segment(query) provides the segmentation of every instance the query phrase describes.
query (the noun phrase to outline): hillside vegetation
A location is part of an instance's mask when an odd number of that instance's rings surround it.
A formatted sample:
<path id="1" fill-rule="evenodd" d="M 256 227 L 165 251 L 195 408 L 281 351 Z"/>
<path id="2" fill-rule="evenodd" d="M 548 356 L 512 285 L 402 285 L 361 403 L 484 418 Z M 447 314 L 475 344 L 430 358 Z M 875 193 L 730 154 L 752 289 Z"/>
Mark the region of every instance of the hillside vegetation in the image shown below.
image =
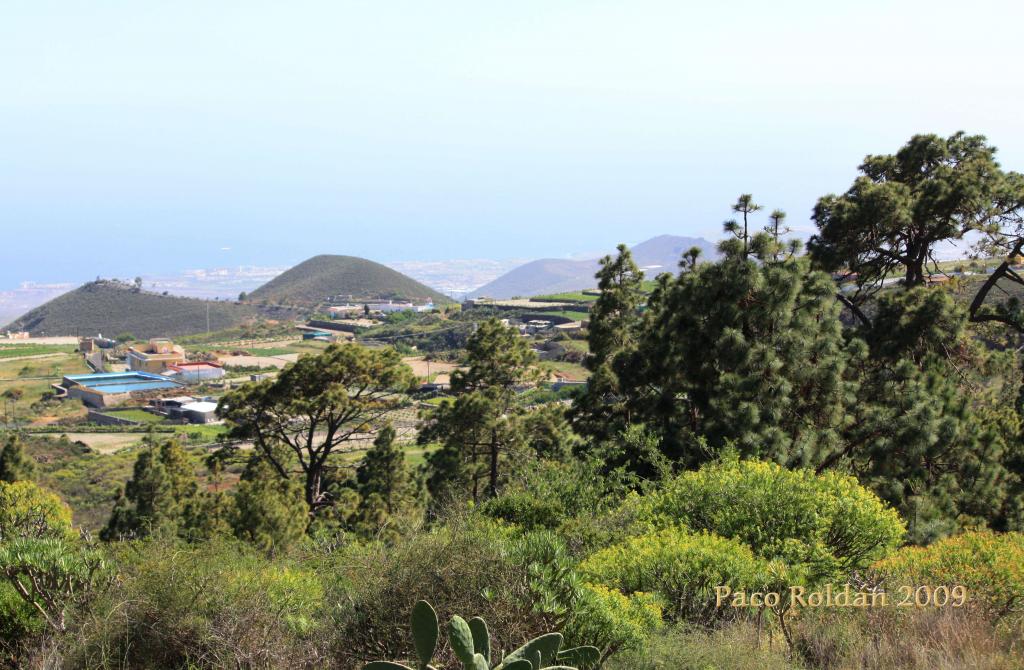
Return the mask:
<path id="1" fill-rule="evenodd" d="M 450 303 L 451 299 L 405 275 L 378 263 L 357 257 L 338 255 L 317 255 L 295 266 L 249 294 L 250 301 L 285 304 L 316 305 L 332 299 L 351 300 L 406 300 L 421 302 Z"/>
<path id="2" fill-rule="evenodd" d="M 185 335 L 207 331 L 231 328 L 260 317 L 262 312 L 254 306 L 157 294 L 138 290 L 130 285 L 114 281 L 100 280 L 91 282 L 58 297 L 30 311 L 8 325 L 6 329 L 18 331 L 24 330 L 36 335 L 93 335 L 100 333 L 112 336 L 128 331 L 138 338 Z M 288 313 L 271 314 L 262 309 L 263 314 L 286 318 Z"/>
<path id="3" fill-rule="evenodd" d="M 160 426 L 101 445 L 87 432 L 56 441 L 11 430 L 0 432 L 0 669 L 267 668 L 542 670 L 1021 670 L 1024 630 L 1024 313 L 1017 295 L 995 295 L 1000 281 L 1024 284 L 1015 267 L 1024 248 L 1024 175 L 1001 171 L 983 137 L 917 135 L 894 156 L 868 156 L 849 193 L 819 198 L 808 256 L 788 234 L 782 210 L 767 212 L 747 193 L 731 204 L 718 259 L 706 263 L 684 250 L 677 273 L 652 280 L 624 244 L 597 272 L 598 300 L 583 302 L 481 301 L 463 312 L 388 315 L 386 324 L 358 333 L 365 344 L 261 340 L 236 346 L 256 353 L 292 350 L 298 359 L 273 374 L 227 388 L 216 407 L 223 426 Z M 19 385 L 0 390 L 15 427 L 59 418 L 61 431 L 76 417 L 54 415 L 44 376 L 65 353 L 34 360 L 0 360 Z M 940 245 L 978 232 L 999 233 L 1004 257 L 986 276 L 935 280 L 926 262 Z M 588 317 L 586 331 L 522 334 L 511 320 L 535 304 Z M 854 273 L 862 291 L 836 294 L 839 271 Z M 587 384 L 544 385 L 545 368 Z"/>

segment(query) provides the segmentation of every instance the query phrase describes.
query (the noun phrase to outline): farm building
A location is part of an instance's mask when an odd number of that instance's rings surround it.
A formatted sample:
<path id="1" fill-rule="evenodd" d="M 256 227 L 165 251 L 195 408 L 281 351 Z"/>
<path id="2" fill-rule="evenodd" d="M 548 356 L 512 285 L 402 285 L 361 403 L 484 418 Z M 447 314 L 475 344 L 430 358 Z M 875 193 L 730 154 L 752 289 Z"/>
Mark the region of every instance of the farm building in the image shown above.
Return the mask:
<path id="1" fill-rule="evenodd" d="M 150 400 L 150 405 L 156 413 L 167 415 L 171 410 L 180 408 L 183 406 L 197 401 L 197 397 L 187 396 L 179 396 L 158 398 Z"/>
<path id="2" fill-rule="evenodd" d="M 79 338 L 79 350 L 84 354 L 92 353 L 100 349 L 111 349 L 116 346 L 116 342 L 111 339 L 102 337 L 102 334 L 95 337 L 83 337 Z"/>
<path id="3" fill-rule="evenodd" d="M 410 302 L 399 302 L 387 301 L 389 302 L 371 303 L 367 306 L 371 312 L 383 313 L 385 314 L 405 311 L 426 312 L 432 310 L 434 307 L 433 303 L 427 303 L 423 305 L 416 305 Z"/>
<path id="4" fill-rule="evenodd" d="M 129 348 L 127 358 L 128 365 L 130 370 L 158 374 L 164 372 L 169 366 L 186 362 L 184 350 L 169 339 L 157 338 L 144 343 L 139 343 Z"/>
<path id="5" fill-rule="evenodd" d="M 130 400 L 134 394 L 179 388 L 181 384 L 162 376 L 144 372 L 134 371 L 130 372 L 84 374 L 78 375 L 65 375 L 60 385 L 54 385 L 60 396 L 80 399 L 87 407 L 110 407 L 120 405 Z"/>
<path id="6" fill-rule="evenodd" d="M 198 398 L 190 396 L 179 396 L 166 398 L 150 400 L 150 411 L 158 415 L 165 416 L 170 420 L 183 423 L 198 424 L 210 423 L 217 420 L 215 413 L 217 403 L 211 398 Z"/>
<path id="7" fill-rule="evenodd" d="M 180 420 L 187 423 L 196 424 L 203 424 L 215 422 L 217 419 L 216 413 L 217 403 L 208 401 L 200 401 L 186 404 L 176 410 L 172 410 L 168 413 L 171 418 Z"/>
<path id="8" fill-rule="evenodd" d="M 226 375 L 223 366 L 213 362 L 203 361 L 201 362 L 190 362 L 174 364 L 168 367 L 164 375 L 186 384 L 197 384 L 220 379 Z"/>

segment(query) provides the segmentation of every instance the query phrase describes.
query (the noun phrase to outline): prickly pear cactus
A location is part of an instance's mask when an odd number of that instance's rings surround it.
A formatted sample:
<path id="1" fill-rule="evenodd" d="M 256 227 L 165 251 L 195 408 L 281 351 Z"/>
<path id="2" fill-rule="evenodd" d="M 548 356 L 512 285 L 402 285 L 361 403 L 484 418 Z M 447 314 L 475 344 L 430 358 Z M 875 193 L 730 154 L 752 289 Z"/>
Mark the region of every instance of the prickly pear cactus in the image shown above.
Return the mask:
<path id="1" fill-rule="evenodd" d="M 419 600 L 414 606 L 411 618 L 411 628 L 419 664 L 419 670 L 429 670 L 429 664 L 436 650 L 439 638 L 439 632 L 438 619 L 435 611 L 431 605 L 423 600 Z"/>
<path id="2" fill-rule="evenodd" d="M 506 656 L 498 664 L 491 666 L 492 656 L 489 631 L 485 621 L 479 617 L 473 617 L 468 622 L 456 614 L 448 623 L 448 634 L 449 644 L 464 670 L 585 670 L 596 667 L 601 658 L 598 648 L 586 646 L 562 650 L 563 636 L 559 633 L 549 633 L 531 640 Z M 412 611 L 411 626 L 418 662 L 417 670 L 435 670 L 430 664 L 437 647 L 439 636 L 439 628 L 436 612 L 430 604 L 421 600 L 416 603 Z M 415 670 L 409 666 L 389 661 L 376 661 L 365 665 L 362 670 Z"/>

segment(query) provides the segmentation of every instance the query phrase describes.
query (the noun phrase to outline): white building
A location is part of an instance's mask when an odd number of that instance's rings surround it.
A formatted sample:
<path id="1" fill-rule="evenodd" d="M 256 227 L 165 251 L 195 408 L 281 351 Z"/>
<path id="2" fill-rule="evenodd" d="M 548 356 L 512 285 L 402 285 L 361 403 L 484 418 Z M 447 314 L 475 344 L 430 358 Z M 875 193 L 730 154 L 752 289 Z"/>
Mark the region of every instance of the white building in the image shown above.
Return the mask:
<path id="1" fill-rule="evenodd" d="M 416 305 L 411 302 L 401 302 L 387 301 L 389 302 L 371 303 L 368 305 L 370 312 L 391 313 L 406 311 L 425 312 L 432 310 L 435 307 L 431 301 L 423 305 Z"/>
<path id="2" fill-rule="evenodd" d="M 217 363 L 202 361 L 204 362 L 195 362 L 181 363 L 169 366 L 163 374 L 177 381 L 188 384 L 196 384 L 224 378 L 225 374 L 223 366 Z"/>
<path id="3" fill-rule="evenodd" d="M 180 407 L 179 414 L 180 418 L 192 424 L 203 424 L 215 422 L 217 419 L 216 415 L 217 403 L 206 401 L 200 401 L 186 404 Z"/>

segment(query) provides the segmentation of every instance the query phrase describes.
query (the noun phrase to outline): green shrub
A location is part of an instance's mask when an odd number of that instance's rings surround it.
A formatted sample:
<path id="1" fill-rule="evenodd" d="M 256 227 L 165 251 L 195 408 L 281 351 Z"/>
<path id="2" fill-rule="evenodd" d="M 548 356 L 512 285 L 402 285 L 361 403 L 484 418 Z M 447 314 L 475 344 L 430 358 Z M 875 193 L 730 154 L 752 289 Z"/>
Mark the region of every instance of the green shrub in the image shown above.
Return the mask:
<path id="1" fill-rule="evenodd" d="M 720 537 L 706 532 L 693 533 L 677 528 L 667 528 L 634 538 L 597 552 L 580 565 L 583 574 L 594 581 L 627 593 L 658 592 L 664 597 L 667 611 L 671 617 L 699 622 L 711 621 L 735 611 L 728 608 L 716 608 L 716 586 L 728 586 L 735 591 L 761 587 L 768 579 L 770 567 L 764 560 L 756 558 L 751 550 L 737 540 Z"/>
<path id="2" fill-rule="evenodd" d="M 519 525 L 528 530 L 539 528 L 557 528 L 567 517 L 565 506 L 561 501 L 541 498 L 527 491 L 513 491 L 487 501 L 480 508 L 482 513 L 492 518 L 498 519 Z"/>
<path id="3" fill-rule="evenodd" d="M 999 617 L 1008 616 L 1019 617 L 1024 615 L 1024 533 L 969 532 L 958 536 L 947 538 L 926 547 L 905 547 L 892 556 L 875 564 L 872 569 L 891 593 L 905 585 L 915 588 L 922 586 L 933 588 L 943 586 L 950 588 L 960 586 L 965 587 L 968 601 L 991 616 Z"/>
<path id="4" fill-rule="evenodd" d="M 707 531 L 742 542 L 764 559 L 784 561 L 791 569 L 795 578 L 802 571 L 806 580 L 815 581 L 845 578 L 852 570 L 864 569 L 896 548 L 905 532 L 905 527 L 897 514 L 851 477 L 832 472 L 818 475 L 809 470 L 789 470 L 776 464 L 750 460 L 743 461 L 727 460 L 683 474 L 668 482 L 659 490 L 634 502 L 640 522 L 659 527 L 681 526 L 696 531 Z"/>
<path id="5" fill-rule="evenodd" d="M 684 624 L 665 628 L 642 647 L 631 652 L 613 656 L 605 666 L 605 670 L 800 670 L 802 666 L 789 659 L 785 644 L 780 641 L 770 647 L 766 641 L 759 641 L 754 625 L 744 622 L 739 622 L 712 631 L 694 630 Z"/>
<path id="6" fill-rule="evenodd" d="M 501 495 L 482 504 L 479 509 L 484 515 L 519 525 L 528 530 L 539 528 L 557 529 L 567 540 L 574 553 L 606 545 L 613 539 L 623 539 L 629 526 L 610 522 L 609 515 L 615 515 L 628 490 L 626 485 L 612 476 L 604 476 L 600 470 L 601 464 L 595 461 L 573 460 L 565 462 L 540 459 L 524 464 L 511 478 Z"/>
<path id="7" fill-rule="evenodd" d="M 44 631 L 45 623 L 36 610 L 23 599 L 7 581 L 0 581 L 0 667 L 16 667 L 16 661 L 24 652 L 24 647 Z"/>
<path id="8" fill-rule="evenodd" d="M 356 668 L 376 658 L 411 658 L 412 654 L 407 628 L 413 601 L 428 598 L 443 619 L 459 612 L 473 612 L 486 619 L 501 637 L 495 642 L 497 648 L 509 649 L 549 629 L 548 617 L 534 612 L 528 603 L 529 583 L 524 567 L 514 565 L 509 556 L 513 532 L 490 521 L 471 517 L 467 519 L 452 519 L 444 526 L 430 532 L 413 532 L 388 544 L 380 543 L 352 544 L 337 550 L 329 559 L 328 570 L 333 579 L 329 587 L 329 600 L 336 603 L 332 654 L 336 667 Z M 440 652 L 439 667 L 454 660 L 448 649 Z"/>
<path id="9" fill-rule="evenodd" d="M 350 545 L 336 552 L 330 559 L 335 580 L 328 598 L 340 606 L 335 610 L 337 635 L 332 654 L 338 667 L 356 667 L 375 658 L 412 658 L 407 628 L 412 600 L 429 598 L 443 619 L 460 612 L 474 612 L 491 624 L 495 648 L 508 650 L 550 630 L 564 630 L 570 646 L 625 644 L 617 635 L 629 642 L 640 637 L 639 631 L 605 631 L 614 614 L 593 599 L 576 568 L 576 562 L 555 533 L 543 530 L 527 533 L 473 515 L 465 519 L 454 519 L 431 532 L 411 533 L 388 545 L 381 543 Z M 439 652 L 438 668 L 455 661 L 447 648 Z M 648 602 L 642 596 L 634 601 L 637 607 Z M 640 617 L 638 609 L 631 616 Z"/>
<path id="10" fill-rule="evenodd" d="M 541 499 L 555 502 L 564 507 L 568 517 L 584 514 L 591 514 L 616 507 L 630 490 L 624 482 L 614 476 L 609 476 L 603 473 L 604 464 L 596 459 L 573 458 L 566 461 L 543 459 L 528 462 L 513 475 L 506 490 L 525 491 Z"/>
<path id="11" fill-rule="evenodd" d="M 586 583 L 580 573 L 577 560 L 572 557 L 561 537 L 552 531 L 540 530 L 510 539 L 507 557 L 512 569 L 524 572 L 526 584 L 525 598 L 533 614 L 543 616 L 552 627 L 563 631 L 570 646 L 590 645 L 600 648 L 604 655 L 620 649 L 633 648 L 642 645 L 652 631 L 661 624 L 662 608 L 660 599 L 656 594 L 636 593 L 627 596 L 603 585 Z"/>
<path id="12" fill-rule="evenodd" d="M 158 668 L 195 666 L 213 668 L 258 667 L 300 667 L 317 657 L 315 633 L 324 614 L 324 591 L 318 574 L 282 557 L 272 562 L 241 542 L 220 538 L 191 546 L 168 540 L 157 539 L 127 543 L 114 547 L 121 572 L 118 579 L 83 616 L 64 650 L 65 664 L 71 667 L 110 668 Z"/>
<path id="13" fill-rule="evenodd" d="M 658 595 L 640 592 L 633 593 L 628 596 L 617 590 L 600 584 L 583 584 L 572 616 L 569 620 L 564 633 L 570 641 L 584 641 L 601 648 L 603 657 L 621 651 L 642 648 L 648 641 L 652 633 L 662 625 L 662 603 Z"/>
<path id="14" fill-rule="evenodd" d="M 0 631 L 4 632 L 2 648 L 12 650 L 43 629 L 44 623 L 56 632 L 64 632 L 67 610 L 87 597 L 104 564 L 98 553 L 83 546 L 71 524 L 72 510 L 57 496 L 28 481 L 21 481 L 10 484 L 0 481 L 0 602 Z"/>
<path id="15" fill-rule="evenodd" d="M 506 555 L 509 564 L 525 575 L 526 599 L 534 613 L 547 617 L 553 627 L 562 628 L 576 610 L 582 585 L 577 569 L 577 562 L 569 553 L 560 537 L 552 531 L 538 530 L 510 538 Z"/>

